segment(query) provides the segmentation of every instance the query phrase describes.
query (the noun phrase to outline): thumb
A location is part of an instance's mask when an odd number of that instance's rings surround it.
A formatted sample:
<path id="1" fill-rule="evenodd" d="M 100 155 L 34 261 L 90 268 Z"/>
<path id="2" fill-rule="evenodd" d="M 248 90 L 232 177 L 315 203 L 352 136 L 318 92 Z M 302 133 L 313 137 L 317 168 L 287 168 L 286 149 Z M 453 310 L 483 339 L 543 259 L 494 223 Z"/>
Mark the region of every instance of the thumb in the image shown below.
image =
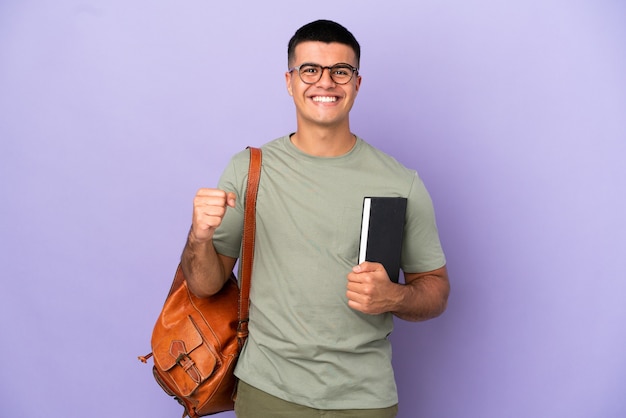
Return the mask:
<path id="1" fill-rule="evenodd" d="M 375 271 L 381 267 L 381 264 L 372 262 L 365 261 L 356 266 L 353 267 L 353 272 L 357 273 L 361 273 L 371 271 Z"/>
<path id="2" fill-rule="evenodd" d="M 235 207 L 236 199 L 236 194 L 232 192 L 228 192 L 227 197 L 227 205 L 231 207 Z"/>

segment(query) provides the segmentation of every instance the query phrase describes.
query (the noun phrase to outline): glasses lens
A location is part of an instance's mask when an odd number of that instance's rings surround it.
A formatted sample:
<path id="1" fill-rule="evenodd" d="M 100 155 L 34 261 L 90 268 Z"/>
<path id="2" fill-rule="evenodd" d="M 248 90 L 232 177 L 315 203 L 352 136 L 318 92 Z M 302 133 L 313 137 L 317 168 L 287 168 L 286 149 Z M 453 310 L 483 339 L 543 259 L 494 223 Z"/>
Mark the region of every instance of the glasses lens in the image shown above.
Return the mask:
<path id="1" fill-rule="evenodd" d="M 345 84 L 349 82 L 353 76 L 353 71 L 352 67 L 345 65 L 335 65 L 330 69 L 330 73 L 331 77 L 335 83 L 340 84 Z"/>
<path id="2" fill-rule="evenodd" d="M 321 77 L 322 68 L 318 65 L 308 64 L 301 65 L 298 72 L 301 78 L 304 83 L 311 84 L 316 83 Z"/>

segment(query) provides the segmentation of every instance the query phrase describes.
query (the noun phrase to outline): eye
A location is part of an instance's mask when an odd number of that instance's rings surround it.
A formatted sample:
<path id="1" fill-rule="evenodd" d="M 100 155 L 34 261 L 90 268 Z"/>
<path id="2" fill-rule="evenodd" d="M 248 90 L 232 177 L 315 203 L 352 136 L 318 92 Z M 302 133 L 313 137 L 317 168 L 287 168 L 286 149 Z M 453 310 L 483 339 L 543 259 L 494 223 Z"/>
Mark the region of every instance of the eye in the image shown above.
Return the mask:
<path id="1" fill-rule="evenodd" d="M 311 65 L 305 65 L 301 67 L 300 68 L 300 72 L 301 74 L 314 75 L 318 73 L 319 72 L 319 68 L 315 66 Z"/>
<path id="2" fill-rule="evenodd" d="M 352 68 L 345 66 L 336 66 L 338 67 L 333 67 L 332 70 L 333 75 L 341 77 L 347 77 L 351 76 L 352 72 Z"/>

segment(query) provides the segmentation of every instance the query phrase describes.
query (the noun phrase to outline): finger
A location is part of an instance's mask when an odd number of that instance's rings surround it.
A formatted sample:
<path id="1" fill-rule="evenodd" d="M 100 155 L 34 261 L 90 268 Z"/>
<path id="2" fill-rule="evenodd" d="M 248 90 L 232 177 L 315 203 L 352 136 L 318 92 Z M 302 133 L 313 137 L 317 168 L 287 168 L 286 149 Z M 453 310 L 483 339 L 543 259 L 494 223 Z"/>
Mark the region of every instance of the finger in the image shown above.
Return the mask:
<path id="1" fill-rule="evenodd" d="M 201 220 L 204 218 L 214 218 L 221 219 L 224 217 L 226 210 L 225 206 L 216 206 L 210 205 L 208 206 L 199 206 L 195 208 L 194 212 L 194 216 Z"/>
<path id="2" fill-rule="evenodd" d="M 358 288 L 347 288 L 346 291 L 346 295 L 348 299 L 349 300 L 353 300 L 351 301 L 362 303 L 364 296 L 360 291 Z"/>
<path id="3" fill-rule="evenodd" d="M 378 270 L 372 268 L 370 263 L 365 262 L 353 267 L 353 271 L 348 274 L 348 281 L 355 283 L 364 283 L 369 282 Z"/>
<path id="4" fill-rule="evenodd" d="M 354 268 L 353 271 L 348 274 L 347 277 L 348 283 L 361 283 L 362 281 L 363 275 L 359 273 L 354 271 Z"/>
<path id="5" fill-rule="evenodd" d="M 225 197 L 227 193 L 223 190 L 215 188 L 201 188 L 196 191 L 196 196 L 202 197 L 208 197 L 215 196 L 220 197 Z"/>
<path id="6" fill-rule="evenodd" d="M 360 286 L 359 282 L 351 280 L 349 280 L 346 286 L 346 289 L 349 291 L 353 292 L 357 292 L 360 287 Z"/>
<path id="7" fill-rule="evenodd" d="M 365 313 L 367 313 L 368 302 L 367 298 L 366 298 L 361 295 L 356 293 L 352 293 L 348 292 L 348 306 L 353 309 Z"/>
<path id="8" fill-rule="evenodd" d="M 380 270 L 384 268 L 381 263 L 365 261 L 356 266 L 353 267 L 353 272 L 358 274 L 359 273 L 374 272 Z"/>
<path id="9" fill-rule="evenodd" d="M 221 195 L 220 194 L 216 195 L 197 195 L 194 199 L 194 206 L 199 208 L 204 207 L 212 207 L 210 206 L 219 207 L 225 207 L 227 204 L 226 198 L 226 194 Z"/>
<path id="10" fill-rule="evenodd" d="M 232 192 L 228 192 L 227 195 L 227 205 L 234 208 L 236 203 L 236 194 Z"/>
<path id="11" fill-rule="evenodd" d="M 233 192 L 227 192 L 222 190 L 216 189 L 205 189 L 199 189 L 195 197 L 194 202 L 196 206 L 222 206 L 227 205 L 231 207 L 235 207 L 237 195 Z"/>

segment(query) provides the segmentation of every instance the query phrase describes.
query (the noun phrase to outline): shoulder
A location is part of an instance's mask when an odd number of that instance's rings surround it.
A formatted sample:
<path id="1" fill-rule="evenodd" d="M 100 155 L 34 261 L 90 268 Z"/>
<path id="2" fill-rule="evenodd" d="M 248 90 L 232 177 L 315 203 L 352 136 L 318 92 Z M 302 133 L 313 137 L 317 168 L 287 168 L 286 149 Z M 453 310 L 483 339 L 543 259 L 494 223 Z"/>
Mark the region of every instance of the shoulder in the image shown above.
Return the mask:
<path id="1" fill-rule="evenodd" d="M 247 171 L 249 166 L 250 158 L 250 150 L 247 148 L 236 153 L 232 156 L 229 164 L 236 172 Z M 275 153 L 281 148 L 284 141 L 289 136 L 285 136 L 273 140 L 264 144 L 260 146 L 250 146 L 252 147 L 261 149 L 263 156 L 267 156 Z"/>
<path id="2" fill-rule="evenodd" d="M 389 174 L 412 179 L 416 176 L 416 170 L 407 167 L 401 163 L 394 157 L 375 147 L 359 137 L 360 147 L 360 158 L 364 159 L 369 164 L 378 167 Z"/>
<path id="3" fill-rule="evenodd" d="M 262 157 L 270 157 L 285 151 L 285 141 L 289 141 L 289 136 L 285 135 L 265 143 L 259 146 L 249 146 L 251 147 L 260 149 L 262 152 Z M 250 153 L 249 149 L 245 149 L 235 154 L 232 158 L 232 161 L 239 164 L 245 164 L 246 168 L 249 163 L 250 157 Z"/>

